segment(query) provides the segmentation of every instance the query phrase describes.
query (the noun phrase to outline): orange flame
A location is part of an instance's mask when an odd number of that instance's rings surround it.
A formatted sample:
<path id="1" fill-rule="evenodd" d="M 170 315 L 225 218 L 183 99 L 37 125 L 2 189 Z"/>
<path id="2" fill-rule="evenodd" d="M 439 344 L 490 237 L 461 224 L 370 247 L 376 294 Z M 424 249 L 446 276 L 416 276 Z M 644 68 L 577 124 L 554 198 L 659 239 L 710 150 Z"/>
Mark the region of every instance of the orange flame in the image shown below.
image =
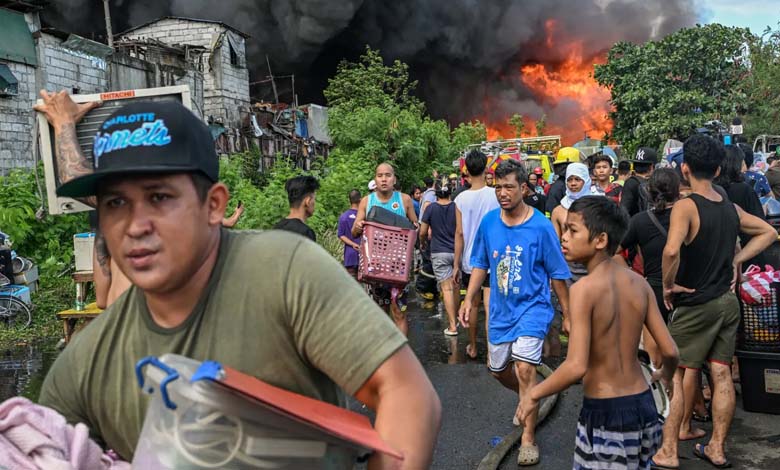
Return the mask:
<path id="1" fill-rule="evenodd" d="M 578 40 L 557 47 L 565 51 L 565 59 L 557 64 L 537 63 L 523 64 L 520 68 L 522 82 L 532 93 L 536 102 L 546 111 L 547 123 L 544 134 L 561 134 L 564 145 L 569 145 L 587 136 L 598 139 L 611 130 L 613 125 L 608 117 L 610 92 L 598 84 L 593 77 L 593 63 L 604 63 L 607 54 L 603 53 L 593 57 L 583 57 L 583 41 Z M 493 139 L 499 136 L 514 137 L 515 132 L 507 122 L 489 122 L 488 127 L 488 138 Z M 545 45 L 552 51 L 555 47 L 554 34 L 556 25 L 554 20 L 546 20 L 545 25 L 546 34 Z M 523 135 L 536 135 L 535 120 L 524 115 L 525 128 Z M 555 110 L 565 102 L 570 102 L 571 106 Z M 575 112 L 567 111 L 573 108 Z"/>

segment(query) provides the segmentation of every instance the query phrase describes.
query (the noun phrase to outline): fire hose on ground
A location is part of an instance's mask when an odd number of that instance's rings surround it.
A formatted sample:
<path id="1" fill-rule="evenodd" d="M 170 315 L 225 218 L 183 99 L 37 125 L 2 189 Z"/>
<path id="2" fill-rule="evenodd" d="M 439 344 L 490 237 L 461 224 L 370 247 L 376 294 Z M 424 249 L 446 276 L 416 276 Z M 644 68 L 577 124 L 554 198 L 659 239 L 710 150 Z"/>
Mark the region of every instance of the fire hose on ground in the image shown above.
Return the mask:
<path id="1" fill-rule="evenodd" d="M 507 435 L 483 458 L 478 467 L 478 470 L 496 470 L 514 445 L 521 439 L 523 431 L 523 426 L 521 425 Z M 540 402 L 539 415 L 537 422 L 537 426 L 543 422 L 549 414 L 557 402 L 558 394 L 553 395 L 545 398 Z M 547 364 L 542 364 L 537 367 L 537 372 L 545 378 L 549 377 L 553 372 Z"/>

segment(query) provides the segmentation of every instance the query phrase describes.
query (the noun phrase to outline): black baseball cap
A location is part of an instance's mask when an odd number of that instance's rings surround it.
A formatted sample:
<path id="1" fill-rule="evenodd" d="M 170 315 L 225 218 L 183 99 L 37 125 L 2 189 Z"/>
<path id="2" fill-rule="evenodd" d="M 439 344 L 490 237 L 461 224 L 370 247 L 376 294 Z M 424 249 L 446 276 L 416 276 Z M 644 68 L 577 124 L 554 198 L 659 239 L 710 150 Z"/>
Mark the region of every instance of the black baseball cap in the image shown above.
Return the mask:
<path id="1" fill-rule="evenodd" d="M 100 181 L 108 176 L 171 173 L 201 173 L 214 183 L 219 179 L 219 161 L 211 134 L 205 123 L 179 102 L 174 100 L 159 101 L 135 101 L 115 111 L 100 126 L 93 142 L 94 173 L 79 177 L 61 185 L 57 190 L 58 196 L 71 197 L 85 197 L 95 195 Z"/>
<path id="2" fill-rule="evenodd" d="M 631 162 L 636 163 L 649 163 L 658 164 L 658 158 L 657 153 L 655 149 L 650 147 L 640 147 L 637 151 L 633 159 L 627 159 Z"/>

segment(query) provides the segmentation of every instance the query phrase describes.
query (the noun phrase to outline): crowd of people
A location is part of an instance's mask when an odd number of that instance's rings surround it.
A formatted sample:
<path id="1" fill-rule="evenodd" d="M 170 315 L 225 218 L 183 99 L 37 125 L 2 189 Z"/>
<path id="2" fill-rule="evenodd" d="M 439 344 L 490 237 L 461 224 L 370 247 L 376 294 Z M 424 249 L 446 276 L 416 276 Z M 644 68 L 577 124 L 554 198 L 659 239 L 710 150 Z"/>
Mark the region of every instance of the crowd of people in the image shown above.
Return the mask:
<path id="1" fill-rule="evenodd" d="M 512 160 L 502 161 L 494 171 L 486 171 L 487 156 L 476 150 L 465 156 L 462 190 L 455 189 L 456 174 L 444 179 L 429 178 L 410 192 L 411 201 L 420 201 L 419 249 L 430 259 L 448 321 L 442 334 L 456 337 L 460 326 L 468 329 L 467 357 L 475 358 L 479 306 L 484 304 L 489 370 L 501 384 L 519 394 L 519 403 L 512 422 L 525 425 L 518 458 L 519 465 L 534 465 L 540 458 L 534 432 L 538 400 L 583 379 L 586 395 L 578 426 L 574 468 L 593 468 L 600 459 L 624 463 L 626 468 L 678 468 L 677 441 L 704 438 L 706 433 L 692 424 L 693 419 L 715 422 L 710 441 L 695 445 L 695 454 L 717 466 L 728 465 L 724 445 L 735 406 L 732 376 L 739 308 L 734 291 L 739 272 L 750 264 L 770 263 L 761 252 L 777 239 L 777 232 L 763 219 L 779 212 L 780 168 L 771 167 L 765 175 L 751 170 L 753 154 L 745 145 L 724 145 L 712 137 L 697 134 L 686 141 L 678 166 L 661 161 L 653 148 L 642 147 L 628 160 L 618 162 L 601 153 L 583 161 L 573 148 L 561 148 L 552 166 L 557 179 L 551 184 L 544 180 L 541 167 L 533 168 Z M 671 398 L 669 417 L 663 427 L 638 362 L 639 349 L 647 353 L 657 381 L 662 379 Z M 536 368 L 545 356 L 560 356 L 559 331 L 570 334 L 567 358 L 550 378 L 536 385 Z M 413 219 L 398 195 L 381 199 L 398 202 L 397 212 Z M 377 169 L 377 179 L 390 176 L 391 166 L 384 164 Z M 620 354 L 605 353 L 604 343 L 618 344 Z M 702 367 L 708 367 L 710 380 L 703 390 Z M 460 287 L 467 290 L 461 303 Z"/>
<path id="2" fill-rule="evenodd" d="M 328 402 L 343 405 L 343 390 L 376 411 L 375 427 L 385 440 L 404 454 L 404 469 L 428 468 L 440 423 L 441 404 L 428 378 L 407 343 L 406 285 L 370 282 L 365 288 L 356 282 L 364 225 L 378 207 L 417 228 L 421 255 L 429 259 L 446 312 L 446 337 L 468 330 L 467 356 L 477 358 L 479 316 L 484 311 L 488 370 L 500 384 L 518 394 L 518 406 L 506 418 L 524 427 L 517 464 L 533 465 L 541 461 L 535 434 L 539 401 L 582 380 L 585 394 L 576 431 L 575 468 L 679 468 L 678 440 L 705 438 L 705 433 L 691 424 L 694 417 L 709 416 L 703 396 L 701 368 L 709 367 L 713 429 L 709 442 L 697 444 L 694 454 L 720 468 L 728 464 L 724 446 L 735 407 L 732 364 L 740 312 L 734 289 L 741 270 L 777 239 L 777 232 L 763 218 L 780 206 L 780 169 L 769 168 L 765 175 L 749 173 L 751 154 L 702 134 L 689 137 L 675 166 L 662 169 L 655 149 L 641 147 L 628 161 L 617 162 L 600 154 L 583 162 L 577 149 L 561 148 L 553 162 L 554 182 L 545 182 L 542 171 L 514 160 L 502 160 L 494 170 L 486 171 L 488 158 L 477 149 L 467 154 L 461 177 L 432 175 L 406 194 L 397 189 L 400 184 L 391 163 L 379 163 L 365 196 L 357 187 L 345 195 L 345 211 L 338 220 L 338 235 L 345 248 L 341 266 L 315 244 L 316 234 L 305 222 L 315 212 L 318 181 L 308 175 L 286 182 L 290 211 L 272 230 L 260 233 L 226 230 L 224 214 L 230 193 L 219 180 L 217 161 L 206 126 L 183 106 L 168 102 L 137 102 L 116 110 L 99 130 L 111 143 L 143 131 L 152 120 L 158 130 L 151 145 L 136 145 L 132 138 L 101 150 L 92 169 L 81 153 L 74 126 L 97 103 L 74 104 L 66 93 L 43 93 L 38 109 L 55 128 L 60 196 L 76 197 L 95 206 L 107 255 L 129 282 L 124 292 L 61 353 L 46 378 L 39 401 L 74 422 L 86 423 L 100 443 L 131 459 L 144 417 L 145 399 L 135 386 L 132 367 L 117 367 L 147 356 L 178 353 L 200 360 L 216 360 L 284 388 Z M 653 379 L 664 383 L 671 398 L 669 418 L 662 424 L 637 357 L 645 349 L 654 368 Z M 536 369 L 544 357 L 561 355 L 559 332 L 569 335 L 566 358 L 550 377 L 538 383 Z M 369 464 L 379 467 L 392 464 L 377 453 Z"/>

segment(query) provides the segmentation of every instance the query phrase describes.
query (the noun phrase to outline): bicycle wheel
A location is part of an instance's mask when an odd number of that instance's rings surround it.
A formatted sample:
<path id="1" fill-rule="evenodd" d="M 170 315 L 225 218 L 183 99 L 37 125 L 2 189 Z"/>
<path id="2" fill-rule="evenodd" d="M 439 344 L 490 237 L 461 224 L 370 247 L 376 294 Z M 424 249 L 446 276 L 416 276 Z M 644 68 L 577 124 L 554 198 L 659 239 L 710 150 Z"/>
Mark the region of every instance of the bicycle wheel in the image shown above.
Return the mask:
<path id="1" fill-rule="evenodd" d="M 32 320 L 30 309 L 23 301 L 11 296 L 0 296 L 0 322 L 11 328 L 25 328 L 29 326 Z"/>

